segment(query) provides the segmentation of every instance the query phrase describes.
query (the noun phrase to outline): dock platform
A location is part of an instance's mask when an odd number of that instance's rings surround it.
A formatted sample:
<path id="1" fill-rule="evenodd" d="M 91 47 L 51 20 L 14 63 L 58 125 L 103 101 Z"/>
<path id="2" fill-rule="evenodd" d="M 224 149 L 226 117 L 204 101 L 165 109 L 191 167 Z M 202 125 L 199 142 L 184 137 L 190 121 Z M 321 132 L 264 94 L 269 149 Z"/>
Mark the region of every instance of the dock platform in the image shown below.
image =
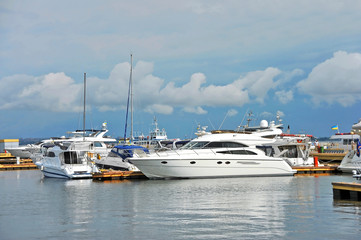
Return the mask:
<path id="1" fill-rule="evenodd" d="M 0 164 L 0 171 L 19 170 L 24 170 L 37 169 L 37 166 L 33 163 L 21 163 L 19 164 Z"/>
<path id="2" fill-rule="evenodd" d="M 18 170 L 22 170 L 37 169 L 37 167 L 33 162 L 31 159 L 22 159 L 18 160 L 14 158 L 1 158 L 0 161 L 0 171 Z"/>
<path id="3" fill-rule="evenodd" d="M 338 182 L 334 182 L 332 183 L 333 187 L 333 198 L 336 200 L 346 200 L 357 201 L 361 201 L 361 183 L 354 183 Z"/>
<path id="4" fill-rule="evenodd" d="M 319 167 L 308 166 L 302 167 L 304 166 L 298 166 L 296 167 L 291 167 L 295 170 L 297 170 L 297 171 L 296 175 L 305 174 L 335 174 L 339 173 L 337 166 L 317 166 Z"/>
<path id="5" fill-rule="evenodd" d="M 140 172 L 128 171 L 118 171 L 111 170 L 107 171 L 103 171 L 100 173 L 95 173 L 93 176 L 93 180 L 99 181 L 110 180 L 116 180 L 135 179 L 147 179 L 147 178 L 144 174 Z"/>

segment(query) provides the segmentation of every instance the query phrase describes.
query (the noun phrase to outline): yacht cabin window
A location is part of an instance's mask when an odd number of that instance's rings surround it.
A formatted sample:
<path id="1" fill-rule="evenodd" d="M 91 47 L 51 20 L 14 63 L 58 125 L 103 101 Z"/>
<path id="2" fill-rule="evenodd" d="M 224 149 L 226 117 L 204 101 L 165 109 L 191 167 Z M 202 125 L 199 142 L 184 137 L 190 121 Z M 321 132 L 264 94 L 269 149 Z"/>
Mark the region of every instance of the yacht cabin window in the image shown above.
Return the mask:
<path id="1" fill-rule="evenodd" d="M 357 142 L 357 138 L 356 140 L 352 139 L 343 139 L 343 145 L 350 145 L 355 142 Z"/>
<path id="2" fill-rule="evenodd" d="M 108 156 L 111 157 L 117 157 L 118 155 L 117 154 L 117 150 L 116 149 L 114 150 L 113 148 L 113 150 L 109 152 Z"/>
<path id="3" fill-rule="evenodd" d="M 241 143 L 233 142 L 211 142 L 205 147 L 208 148 L 236 148 L 249 147 L 246 145 Z"/>
<path id="4" fill-rule="evenodd" d="M 81 164 L 82 162 L 80 158 L 78 158 L 78 156 L 76 152 L 72 152 L 70 151 L 68 152 L 63 152 L 64 163 L 67 164 Z"/>
<path id="5" fill-rule="evenodd" d="M 245 155 L 256 155 L 258 154 L 252 151 L 246 150 L 228 150 L 226 151 L 217 151 L 217 153 L 226 154 L 230 154 Z"/>
<path id="6" fill-rule="evenodd" d="M 55 153 L 51 151 L 49 152 L 48 153 L 48 157 L 55 157 Z"/>

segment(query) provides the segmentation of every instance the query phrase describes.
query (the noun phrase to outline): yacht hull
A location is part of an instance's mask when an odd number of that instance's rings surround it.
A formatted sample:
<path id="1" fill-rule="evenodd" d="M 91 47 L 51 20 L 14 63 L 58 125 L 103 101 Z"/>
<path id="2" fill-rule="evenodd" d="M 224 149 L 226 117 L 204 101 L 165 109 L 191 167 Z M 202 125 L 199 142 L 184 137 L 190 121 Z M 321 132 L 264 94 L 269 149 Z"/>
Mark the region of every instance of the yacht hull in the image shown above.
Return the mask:
<path id="1" fill-rule="evenodd" d="M 21 147 L 17 148 L 11 148 L 7 149 L 8 153 L 9 151 L 13 156 L 23 158 L 21 159 L 26 159 L 30 158 L 31 154 L 25 147 Z"/>
<path id="2" fill-rule="evenodd" d="M 261 176 L 293 176 L 296 171 L 291 168 L 284 160 L 254 159 L 251 158 L 247 159 L 213 158 L 176 159 L 162 158 L 158 158 L 154 159 L 146 157 L 146 158 L 131 159 L 130 162 L 137 166 L 143 174 L 152 179 L 157 178 L 209 178 L 232 177 Z"/>
<path id="3" fill-rule="evenodd" d="M 99 160 L 95 160 L 95 163 L 101 168 L 117 170 L 130 171 L 139 171 L 136 167 L 128 162 L 123 161 L 120 157 L 106 157 Z"/>
<path id="4" fill-rule="evenodd" d="M 42 172 L 45 177 L 53 178 L 72 179 L 81 179 L 92 178 L 92 174 L 93 170 L 90 166 L 82 165 L 84 166 L 68 165 L 64 165 L 58 166 L 43 164 L 37 162 L 36 164 Z"/>

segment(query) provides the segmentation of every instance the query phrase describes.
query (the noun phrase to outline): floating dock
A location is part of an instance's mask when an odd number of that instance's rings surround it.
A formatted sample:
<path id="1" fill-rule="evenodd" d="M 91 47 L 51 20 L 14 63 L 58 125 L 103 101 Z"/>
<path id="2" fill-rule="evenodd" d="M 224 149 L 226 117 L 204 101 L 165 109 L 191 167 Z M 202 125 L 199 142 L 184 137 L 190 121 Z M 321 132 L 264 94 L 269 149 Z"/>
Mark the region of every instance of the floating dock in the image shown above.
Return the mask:
<path id="1" fill-rule="evenodd" d="M 338 182 L 334 182 L 332 183 L 333 187 L 333 198 L 336 200 L 346 200 L 357 201 L 361 201 L 361 183 L 352 183 Z"/>
<path id="2" fill-rule="evenodd" d="M 116 180 L 135 179 L 147 179 L 147 178 L 144 174 L 140 172 L 128 171 L 116 171 L 112 170 L 104 171 L 104 170 L 100 172 L 102 173 L 97 173 L 93 174 L 93 180 L 99 181 L 110 180 Z"/>
<path id="3" fill-rule="evenodd" d="M 0 159 L 0 171 L 17 170 L 22 170 L 37 169 L 37 167 L 33 162 L 31 159 L 14 159 L 14 157 L 10 158 L 5 157 Z"/>
<path id="4" fill-rule="evenodd" d="M 315 174 L 336 174 L 340 172 L 337 170 L 337 166 L 316 166 L 318 167 L 310 166 L 298 166 L 296 167 L 291 167 L 295 170 L 297 170 L 297 171 L 296 175 Z"/>
<path id="5" fill-rule="evenodd" d="M 37 166 L 33 163 L 23 163 L 19 164 L 0 164 L 0 171 L 17 170 L 24 170 L 37 169 Z"/>

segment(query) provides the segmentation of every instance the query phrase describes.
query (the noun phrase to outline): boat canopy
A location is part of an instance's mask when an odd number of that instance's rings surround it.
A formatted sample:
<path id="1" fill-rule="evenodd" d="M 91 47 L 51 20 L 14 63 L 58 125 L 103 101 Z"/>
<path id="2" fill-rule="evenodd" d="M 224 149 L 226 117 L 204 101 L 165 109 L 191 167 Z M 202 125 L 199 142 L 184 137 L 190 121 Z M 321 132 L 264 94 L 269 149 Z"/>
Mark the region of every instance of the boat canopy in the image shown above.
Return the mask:
<path id="1" fill-rule="evenodd" d="M 135 145 L 117 145 L 115 146 L 114 147 L 114 148 L 122 150 L 127 150 L 140 149 L 146 151 L 144 152 L 148 152 L 150 151 L 146 148 L 141 146 Z"/>
<path id="2" fill-rule="evenodd" d="M 133 157 L 134 152 L 138 150 L 139 153 L 139 151 L 144 153 L 149 154 L 149 150 L 147 148 L 137 145 L 115 145 L 111 151 L 111 152 L 116 154 L 122 158 L 123 159 L 129 158 Z"/>

